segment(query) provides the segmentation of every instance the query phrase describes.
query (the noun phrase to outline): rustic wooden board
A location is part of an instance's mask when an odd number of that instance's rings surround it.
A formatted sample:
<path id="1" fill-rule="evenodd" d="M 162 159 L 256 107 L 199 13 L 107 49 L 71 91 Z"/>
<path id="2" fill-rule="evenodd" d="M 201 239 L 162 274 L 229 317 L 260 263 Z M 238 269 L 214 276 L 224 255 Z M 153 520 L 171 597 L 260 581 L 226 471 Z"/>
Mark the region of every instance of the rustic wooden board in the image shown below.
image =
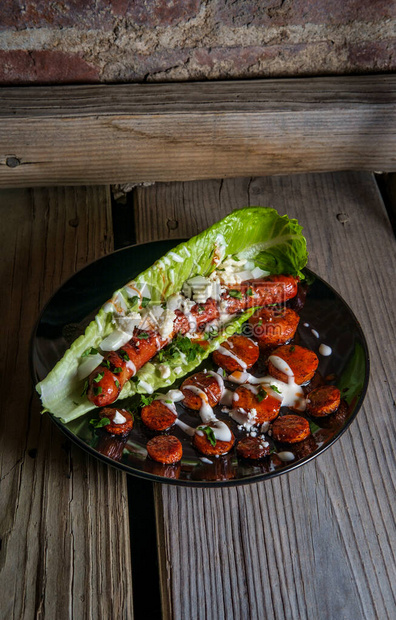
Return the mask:
<path id="1" fill-rule="evenodd" d="M 0 615 L 4 618 L 132 618 L 132 603 L 128 519 L 125 475 L 96 461 L 70 445 L 46 416 L 40 416 L 39 399 L 34 395 L 29 368 L 29 339 L 35 322 L 44 304 L 60 283 L 88 262 L 112 250 L 113 246 L 110 202 L 108 188 L 80 188 L 4 190 L 0 193 L 2 258 L 0 265 L 2 288 L 1 315 L 6 331 L 5 349 L 1 360 L 2 410 L 0 437 L 1 482 L 0 487 L 0 565 L 2 584 L 0 591 Z"/>
<path id="2" fill-rule="evenodd" d="M 135 191 L 137 241 L 194 234 L 233 209 L 248 205 L 271 206 L 298 218 L 304 227 L 310 250 L 310 266 L 340 292 L 356 313 L 367 336 L 372 366 L 371 381 L 364 407 L 349 431 L 330 449 L 313 462 L 289 474 L 270 481 L 244 487 L 221 489 L 189 489 L 158 485 L 155 489 L 159 528 L 159 548 L 165 618 L 268 618 L 301 620 L 310 618 L 393 618 L 395 608 L 395 458 L 394 443 L 396 420 L 392 395 L 395 384 L 392 346 L 396 303 L 393 283 L 396 264 L 393 234 L 373 176 L 365 173 L 337 173 L 333 174 L 241 179 L 225 181 L 161 184 Z"/>
<path id="3" fill-rule="evenodd" d="M 396 75 L 367 76 L 204 83 L 5 88 L 0 91 L 0 187 L 65 185 L 198 179 L 330 170 L 360 169 L 365 170 L 396 170 Z"/>

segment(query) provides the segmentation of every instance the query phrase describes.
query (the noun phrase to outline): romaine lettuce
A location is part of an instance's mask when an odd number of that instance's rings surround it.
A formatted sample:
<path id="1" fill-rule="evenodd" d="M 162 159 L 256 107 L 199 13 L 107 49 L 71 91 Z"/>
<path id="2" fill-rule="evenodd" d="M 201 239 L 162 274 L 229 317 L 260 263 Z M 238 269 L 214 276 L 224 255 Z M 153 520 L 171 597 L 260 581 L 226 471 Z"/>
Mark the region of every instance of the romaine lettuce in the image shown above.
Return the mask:
<path id="1" fill-rule="evenodd" d="M 306 241 L 302 234 L 302 229 L 296 220 L 278 214 L 273 208 L 251 207 L 235 211 L 203 232 L 174 248 L 124 287 L 115 292 L 112 298 L 113 305 L 124 307 L 128 312 L 137 308 L 137 298 L 133 294 L 134 287 L 141 291 L 149 291 L 152 302 L 158 302 L 181 290 L 183 283 L 194 275 L 209 275 L 226 256 L 237 254 L 252 260 L 262 269 L 274 274 L 285 273 L 303 277 L 301 272 L 307 261 Z M 36 386 L 44 407 L 67 423 L 96 407 L 82 394 L 83 386 L 77 375 L 78 365 L 82 354 L 90 347 L 99 348 L 102 340 L 114 330 L 112 322 L 113 315 L 108 310 L 110 304 L 105 304 L 80 338 L 75 341 L 47 377 Z M 162 379 L 157 369 L 158 363 L 153 359 L 136 374 L 143 383 L 132 379 L 123 387 L 120 398 L 128 397 L 136 393 L 145 393 L 145 383 L 153 390 L 169 386 L 179 377 L 193 370 L 215 349 L 218 344 L 238 329 L 251 314 L 251 310 L 229 322 L 226 332 L 209 341 L 207 348 L 200 350 L 193 361 L 170 363 L 171 373 L 167 379 Z M 176 366 L 182 366 L 183 373 L 178 375 L 173 371 Z"/>

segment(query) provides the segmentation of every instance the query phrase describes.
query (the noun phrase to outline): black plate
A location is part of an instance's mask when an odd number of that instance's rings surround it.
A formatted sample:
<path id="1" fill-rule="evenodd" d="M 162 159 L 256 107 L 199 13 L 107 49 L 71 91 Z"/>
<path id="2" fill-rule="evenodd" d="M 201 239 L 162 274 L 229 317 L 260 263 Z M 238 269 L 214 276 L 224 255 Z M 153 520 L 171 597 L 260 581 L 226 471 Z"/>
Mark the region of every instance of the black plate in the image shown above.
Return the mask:
<path id="1" fill-rule="evenodd" d="M 183 458 L 179 466 L 162 466 L 146 458 L 145 444 L 151 436 L 138 419 L 126 443 L 112 438 L 104 431 L 93 431 L 89 424 L 94 412 L 89 412 L 81 418 L 68 424 L 63 424 L 51 414 L 52 421 L 76 444 L 103 461 L 129 473 L 156 481 L 191 486 L 220 486 L 249 483 L 269 478 L 293 470 L 317 456 L 334 443 L 348 427 L 360 409 L 367 388 L 369 375 L 369 357 L 365 337 L 357 320 L 349 307 L 329 285 L 307 269 L 309 285 L 304 307 L 299 312 L 301 318 L 295 341 L 317 352 L 321 342 L 331 346 L 333 354 L 325 358 L 319 354 L 319 375 L 323 377 L 334 375 L 332 382 L 340 387 L 345 402 L 337 413 L 319 420 L 310 420 L 312 436 L 291 449 L 296 456 L 293 462 L 281 462 L 275 453 L 259 464 L 237 459 L 235 449 L 228 455 L 208 462 L 196 453 L 189 438 L 178 428 L 171 430 L 183 442 Z M 81 334 L 98 309 L 113 293 L 181 241 L 171 239 L 127 247 L 94 262 L 71 277 L 53 296 L 43 311 L 32 336 L 31 351 L 32 372 L 35 383 L 43 379 L 63 355 L 73 340 Z M 197 420 L 178 404 L 182 420 L 195 425 Z M 109 453 L 109 449 L 120 461 L 104 456 L 101 451 Z M 319 340 L 310 330 L 319 332 Z M 205 365 L 209 368 L 211 362 L 205 361 Z M 226 417 L 217 411 L 219 417 Z"/>

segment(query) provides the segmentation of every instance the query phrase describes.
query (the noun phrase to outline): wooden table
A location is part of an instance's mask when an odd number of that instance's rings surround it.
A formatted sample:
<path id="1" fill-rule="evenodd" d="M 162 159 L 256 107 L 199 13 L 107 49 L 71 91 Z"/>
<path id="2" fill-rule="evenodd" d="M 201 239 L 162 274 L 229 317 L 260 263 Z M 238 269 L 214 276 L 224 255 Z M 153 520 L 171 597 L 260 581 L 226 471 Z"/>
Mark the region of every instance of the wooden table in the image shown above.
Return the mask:
<path id="1" fill-rule="evenodd" d="M 135 605 L 135 617 L 160 617 L 157 589 L 160 582 L 163 617 L 177 619 L 210 618 L 364 619 L 395 618 L 395 463 L 394 360 L 395 256 L 394 235 L 374 175 L 366 171 L 168 183 L 136 188 L 128 195 L 127 206 L 111 205 L 109 186 L 1 190 L 0 199 L 2 218 L 2 321 L 7 333 L 3 340 L 2 412 L 0 441 L 1 489 L 0 614 L 2 618 L 132 618 Z M 87 263 L 127 243 L 191 236 L 236 208 L 248 205 L 269 205 L 301 221 L 310 249 L 309 266 L 338 290 L 354 310 L 366 334 L 371 357 L 371 380 L 364 406 L 348 432 L 327 452 L 298 470 L 266 482 L 225 489 L 178 488 L 135 479 L 106 466 L 69 444 L 46 416 L 39 415 L 40 405 L 30 381 L 28 351 L 30 334 L 43 304 L 66 278 Z M 151 585 L 151 595 L 143 591 L 143 586 Z"/>

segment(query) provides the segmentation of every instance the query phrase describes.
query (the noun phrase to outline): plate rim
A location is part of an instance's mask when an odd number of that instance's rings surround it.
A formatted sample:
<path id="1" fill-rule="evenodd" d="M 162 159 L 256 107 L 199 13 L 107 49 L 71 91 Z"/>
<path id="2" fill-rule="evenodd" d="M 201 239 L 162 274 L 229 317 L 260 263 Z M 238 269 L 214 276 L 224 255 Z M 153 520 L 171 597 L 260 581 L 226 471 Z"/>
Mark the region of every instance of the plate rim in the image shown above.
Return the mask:
<path id="1" fill-rule="evenodd" d="M 335 444 L 349 428 L 356 418 L 361 408 L 368 389 L 370 377 L 370 355 L 366 338 L 360 323 L 350 306 L 334 288 L 308 267 L 303 267 L 306 271 L 324 284 L 345 306 L 348 310 L 358 329 L 361 339 L 365 356 L 365 375 L 362 390 L 353 412 L 343 427 L 325 445 L 318 448 L 311 454 L 296 463 L 291 463 L 280 469 L 238 479 L 222 480 L 216 481 L 182 480 L 169 478 L 155 474 L 134 469 L 130 466 L 105 456 L 87 444 L 70 430 L 52 413 L 46 412 L 50 419 L 64 435 L 84 451 L 110 466 L 136 477 L 154 482 L 176 486 L 204 488 L 232 487 L 263 482 L 293 471 L 312 461 Z M 33 357 L 34 342 L 41 319 L 54 298 L 62 288 L 68 284 L 75 276 L 93 265 L 131 248 L 172 242 L 173 246 L 186 242 L 187 238 L 164 238 L 146 242 L 131 244 L 118 249 L 91 261 L 79 269 L 57 287 L 43 307 L 33 327 L 29 343 L 29 366 L 34 391 L 37 398 L 36 385 L 39 380 L 34 366 Z"/>

